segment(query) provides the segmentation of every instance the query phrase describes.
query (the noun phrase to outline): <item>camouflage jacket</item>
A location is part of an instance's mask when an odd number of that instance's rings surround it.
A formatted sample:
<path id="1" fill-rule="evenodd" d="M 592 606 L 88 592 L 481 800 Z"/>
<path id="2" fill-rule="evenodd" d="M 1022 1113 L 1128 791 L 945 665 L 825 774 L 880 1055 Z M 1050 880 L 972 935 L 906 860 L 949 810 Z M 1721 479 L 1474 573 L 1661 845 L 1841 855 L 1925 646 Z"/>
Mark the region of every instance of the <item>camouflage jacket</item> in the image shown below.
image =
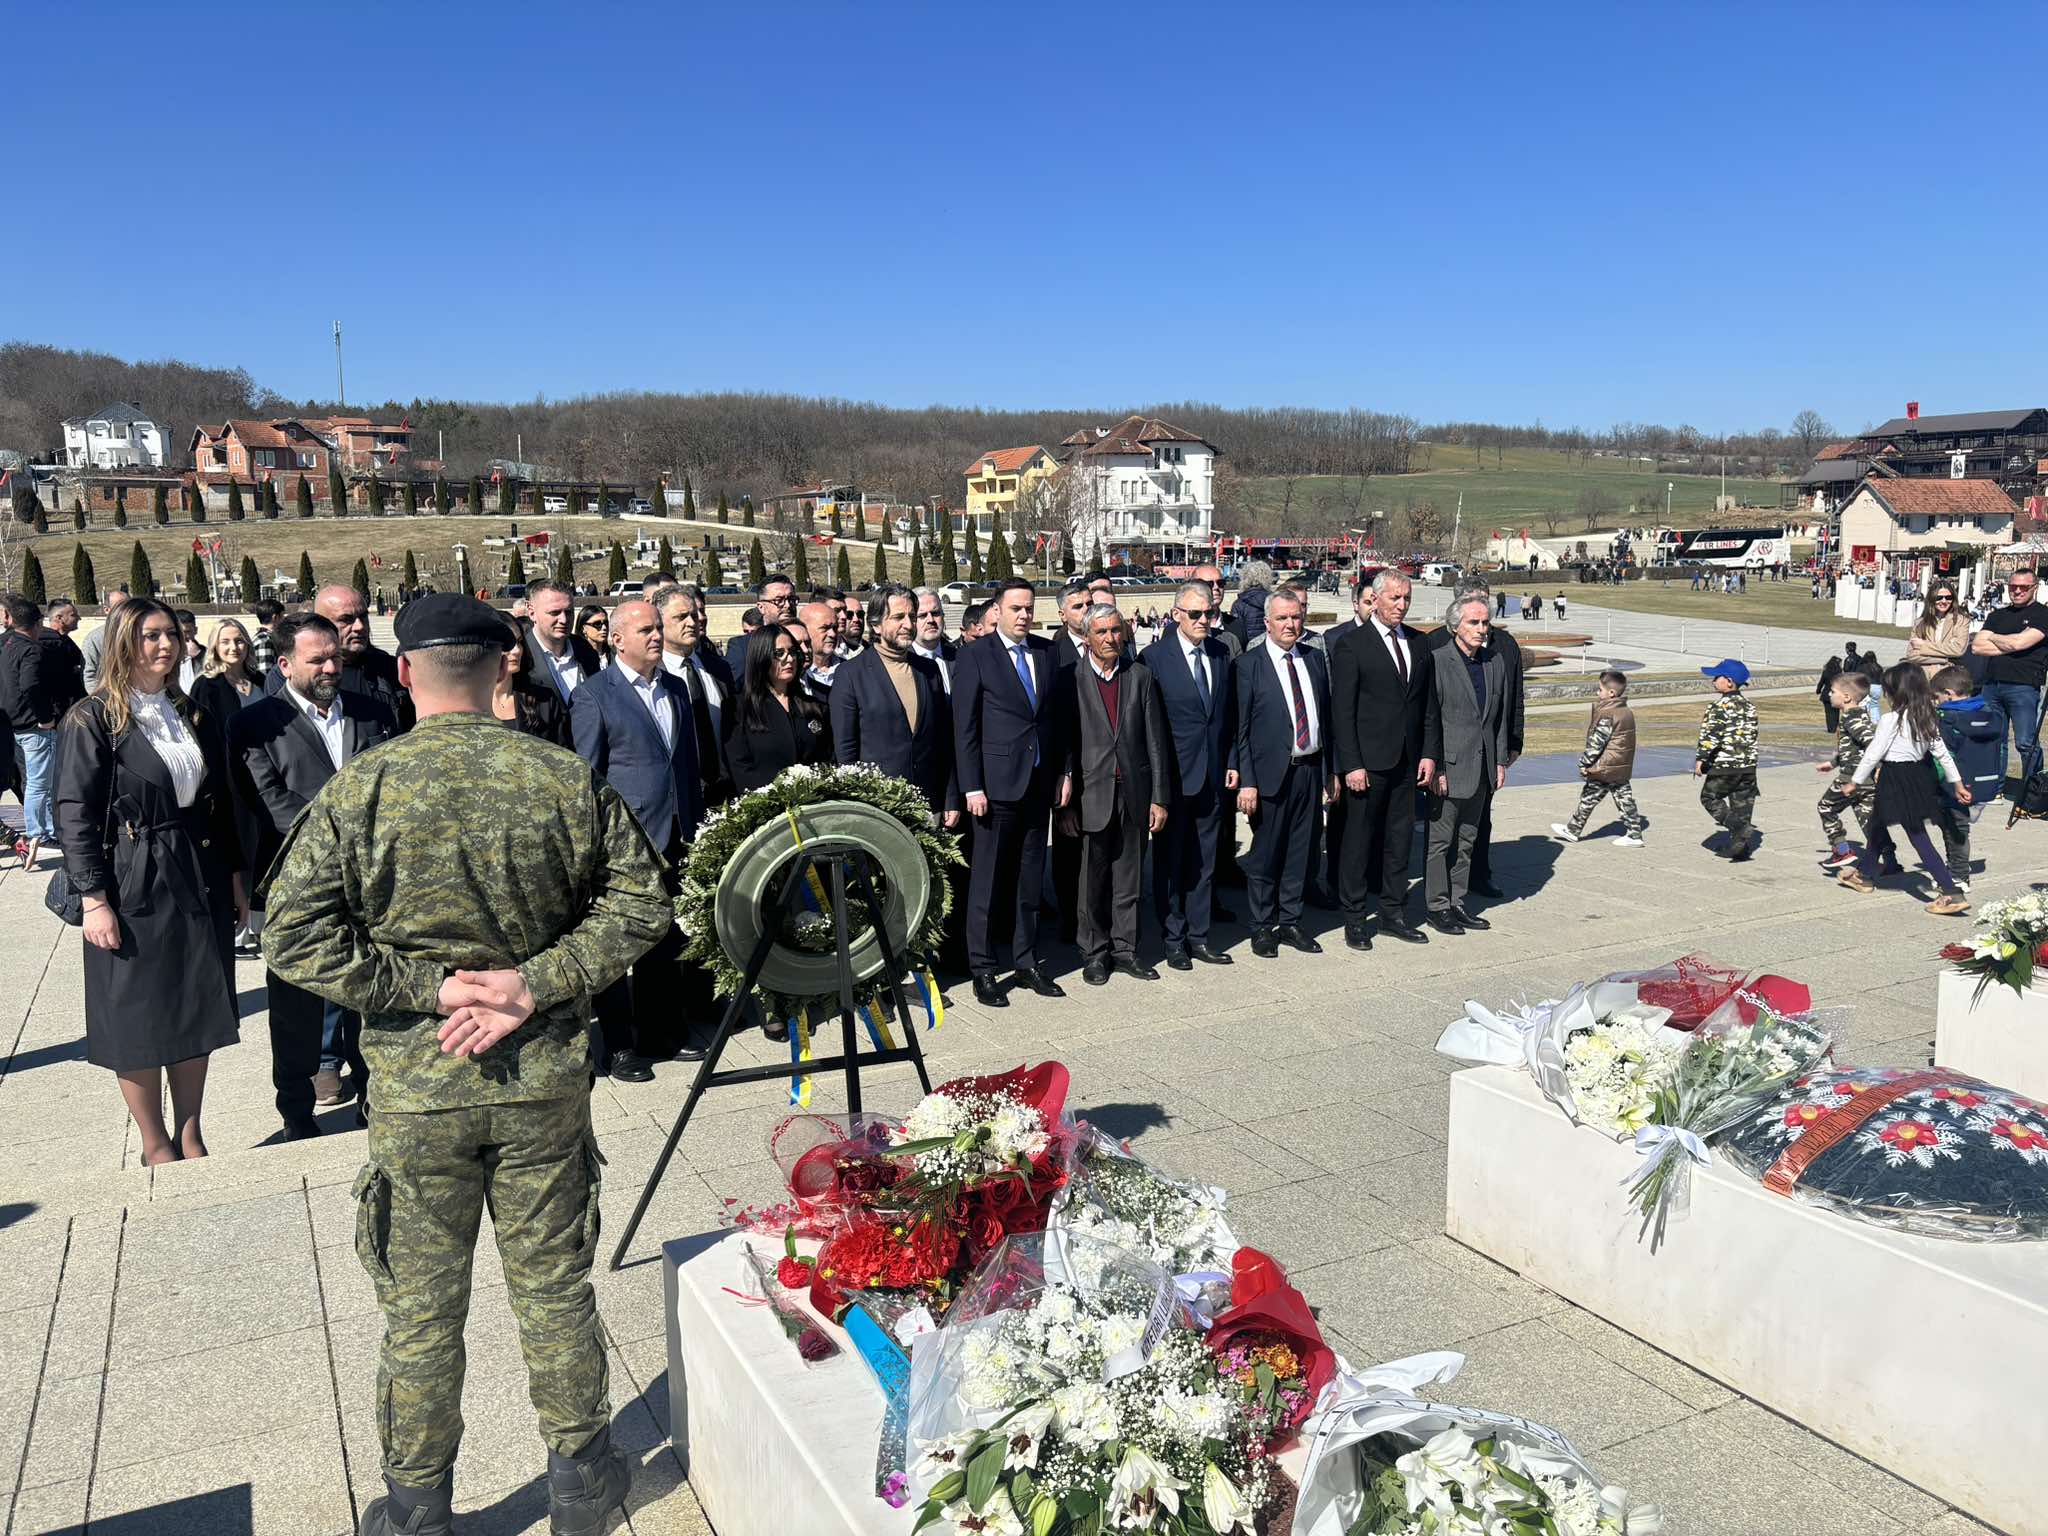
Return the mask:
<path id="1" fill-rule="evenodd" d="M 1836 781 L 1848 780 L 1854 775 L 1875 734 L 1875 724 L 1867 711 L 1860 704 L 1841 712 L 1837 738 L 1832 758 Z"/>
<path id="2" fill-rule="evenodd" d="M 266 964 L 284 979 L 363 1014 L 362 1044 L 380 1110 L 412 1111 L 564 1097 L 588 1091 L 590 998 L 622 975 L 674 922 L 661 863 L 623 801 L 575 755 L 476 714 L 445 714 L 350 761 L 307 806 L 273 865 L 264 938 Z M 444 1054 L 438 1044 L 437 991 L 452 969 L 520 969 L 537 1005 L 531 1020 L 473 1058 Z"/>
<path id="3" fill-rule="evenodd" d="M 1697 756 L 1705 772 L 1730 772 L 1757 767 L 1758 718 L 1754 704 L 1739 693 L 1718 694 L 1707 708 L 1701 725 Z"/>

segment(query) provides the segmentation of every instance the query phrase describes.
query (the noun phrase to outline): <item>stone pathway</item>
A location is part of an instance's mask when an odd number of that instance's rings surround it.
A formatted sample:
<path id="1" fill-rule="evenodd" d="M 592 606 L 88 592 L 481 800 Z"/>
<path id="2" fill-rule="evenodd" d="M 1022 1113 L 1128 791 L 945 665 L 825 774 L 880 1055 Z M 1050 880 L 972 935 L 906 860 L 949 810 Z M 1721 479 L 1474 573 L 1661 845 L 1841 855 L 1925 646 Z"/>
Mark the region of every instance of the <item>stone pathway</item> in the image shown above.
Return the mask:
<path id="1" fill-rule="evenodd" d="M 1665 1504 L 1672 1536 L 1959 1536 L 1981 1529 L 1920 1492 L 1443 1237 L 1447 1062 L 1429 1048 L 1464 999 L 1556 994 L 1577 978 L 1667 960 L 1685 949 L 1806 979 L 1822 1002 L 1848 1006 L 1843 1053 L 1853 1060 L 1919 1064 L 1930 1048 L 1937 943 L 1963 930 L 1899 891 L 1855 897 L 1818 874 L 1811 770 L 1767 769 L 1760 821 L 1769 840 L 1753 862 L 1731 867 L 1701 850 L 1708 827 L 1686 779 L 1645 781 L 1650 847 L 1559 846 L 1546 833 L 1574 799 L 1568 786 L 1510 789 L 1496 811 L 1497 874 L 1518 897 L 1492 908 L 1493 932 L 1352 955 L 1320 914 L 1329 952 L 1260 963 L 1230 927 L 1234 969 L 1088 989 L 1069 971 L 1070 1000 L 979 1010 L 962 987 L 929 1048 L 935 1077 L 1057 1055 L 1073 1069 L 1076 1106 L 1170 1170 L 1227 1186 L 1237 1232 L 1285 1261 L 1345 1354 L 1362 1363 L 1431 1348 L 1459 1348 L 1470 1362 L 1449 1397 L 1546 1420 L 1574 1439 L 1605 1477 Z M 81 941 L 40 909 L 41 875 L 5 874 L 0 888 L 0 1315 L 0 1533 L 85 1532 L 100 1536 L 342 1536 L 379 1485 L 371 1396 L 379 1328 L 369 1283 L 354 1258 L 350 1185 L 364 1151 L 350 1111 L 332 1113 L 321 1141 L 274 1147 L 260 967 L 241 965 L 243 1043 L 214 1057 L 206 1161 L 142 1170 L 113 1083 L 82 1060 Z M 597 1280 L 612 1362 L 616 1436 L 639 1464 L 628 1528 L 645 1536 L 706 1529 L 665 1439 L 667 1382 L 657 1242 L 715 1226 L 727 1204 L 776 1194 L 764 1138 L 783 1110 L 779 1085 L 721 1090 L 691 1127 L 624 1270 Z M 463 1531 L 494 1536 L 546 1531 L 541 1459 L 497 1259 L 485 1245 L 468 1336 L 467 1435 L 456 1476 Z M 594 1109 L 608 1165 L 604 1219 L 621 1230 L 694 1070 L 664 1063 L 651 1086 L 598 1085 Z M 1978 900 L 2048 877 L 2048 829 L 1995 830 L 1987 817 Z M 915 1080 L 895 1068 L 868 1081 L 869 1107 L 907 1108 Z M 817 1107 L 835 1107 L 834 1084 L 819 1079 Z"/>

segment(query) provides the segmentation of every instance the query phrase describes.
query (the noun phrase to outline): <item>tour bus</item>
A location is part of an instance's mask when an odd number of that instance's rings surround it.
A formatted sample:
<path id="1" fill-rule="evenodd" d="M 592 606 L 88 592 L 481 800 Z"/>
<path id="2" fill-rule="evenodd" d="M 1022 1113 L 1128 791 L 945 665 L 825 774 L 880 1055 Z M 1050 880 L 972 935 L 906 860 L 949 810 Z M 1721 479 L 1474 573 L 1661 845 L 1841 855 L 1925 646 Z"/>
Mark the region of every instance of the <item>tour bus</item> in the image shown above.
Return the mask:
<path id="1" fill-rule="evenodd" d="M 1660 563 L 1707 566 L 1732 569 L 1759 569 L 1791 562 L 1791 544 L 1783 527 L 1766 528 L 1707 529 L 1665 536 L 1676 541 L 1663 544 L 1659 551 Z"/>

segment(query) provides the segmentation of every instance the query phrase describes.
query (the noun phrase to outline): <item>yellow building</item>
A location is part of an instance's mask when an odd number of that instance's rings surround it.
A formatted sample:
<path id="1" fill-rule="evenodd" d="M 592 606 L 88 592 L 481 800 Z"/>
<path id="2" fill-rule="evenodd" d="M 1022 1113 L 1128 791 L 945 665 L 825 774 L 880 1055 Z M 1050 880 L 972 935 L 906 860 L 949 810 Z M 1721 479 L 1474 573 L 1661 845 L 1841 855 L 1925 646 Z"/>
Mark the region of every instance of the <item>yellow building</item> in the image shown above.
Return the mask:
<path id="1" fill-rule="evenodd" d="M 966 519 L 981 538 L 988 534 L 992 513 L 1001 512 L 1006 532 L 1015 532 L 1014 514 L 1020 493 L 1027 493 L 1035 482 L 1057 474 L 1062 466 L 1043 446 L 1031 445 L 994 451 L 983 455 L 965 469 L 967 484 Z"/>

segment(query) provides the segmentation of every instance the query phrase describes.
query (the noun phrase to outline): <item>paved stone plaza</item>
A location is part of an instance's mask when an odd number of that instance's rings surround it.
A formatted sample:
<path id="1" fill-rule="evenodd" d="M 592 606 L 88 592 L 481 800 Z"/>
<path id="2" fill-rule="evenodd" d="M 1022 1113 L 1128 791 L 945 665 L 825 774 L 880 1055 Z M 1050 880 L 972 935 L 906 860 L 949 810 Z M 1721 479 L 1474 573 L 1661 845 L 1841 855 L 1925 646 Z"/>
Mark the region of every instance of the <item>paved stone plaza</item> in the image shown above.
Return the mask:
<path id="1" fill-rule="evenodd" d="M 1464 1000 L 1556 994 L 1573 980 L 1694 952 L 1807 980 L 1821 1003 L 1849 1006 L 1841 1053 L 1854 1061 L 1924 1064 L 1932 1041 L 1937 944 L 1965 930 L 1894 888 L 1872 897 L 1836 890 L 1817 869 L 1811 768 L 1766 770 L 1758 857 L 1731 867 L 1701 849 L 1709 827 L 1686 777 L 1642 782 L 1650 847 L 1560 846 L 1546 832 L 1573 804 L 1568 786 L 1510 789 L 1496 812 L 1497 876 L 1517 897 L 1492 908 L 1493 932 L 1347 953 L 1332 914 L 1316 914 L 1329 952 L 1261 963 L 1230 928 L 1236 967 L 1089 989 L 1069 970 L 1070 1000 L 984 1011 L 958 986 L 944 1031 L 926 1041 L 935 1077 L 1057 1056 L 1073 1069 L 1075 1106 L 1170 1170 L 1227 1186 L 1236 1232 L 1286 1262 L 1340 1349 L 1359 1364 L 1437 1347 L 1464 1351 L 1467 1369 L 1444 1396 L 1555 1424 L 1607 1478 L 1665 1506 L 1672 1536 L 1961 1536 L 1981 1526 L 1442 1236 L 1448 1072 L 1430 1045 Z M 209 1160 L 142 1170 L 114 1082 L 82 1061 L 81 940 L 41 910 L 43 877 L 5 875 L 0 894 L 0 1366 L 0 1530 L 15 1536 L 84 1529 L 98 1536 L 341 1536 L 379 1484 L 371 1395 L 380 1323 L 354 1252 L 350 1185 L 364 1153 L 351 1108 L 324 1116 L 332 1136 L 291 1146 L 258 1146 L 274 1129 L 260 966 L 240 964 L 243 1044 L 215 1056 L 206 1120 Z M 615 1435 L 639 1463 L 629 1529 L 646 1536 L 707 1529 L 664 1439 L 667 1402 L 658 1240 L 712 1228 L 727 1204 L 777 1193 L 763 1143 L 785 1097 L 771 1085 L 721 1091 L 691 1127 L 624 1272 L 599 1275 L 599 1304 L 611 1340 Z M 497 1262 L 480 1256 L 456 1497 L 476 1535 L 546 1531 L 542 1459 Z M 607 1160 L 606 1226 L 621 1229 L 695 1069 L 666 1063 L 651 1086 L 598 1085 L 594 1109 Z M 2048 877 L 2048 828 L 2004 830 L 1996 808 L 1979 834 L 1979 901 Z M 869 1107 L 907 1108 L 915 1079 L 898 1067 L 870 1078 Z M 817 1107 L 840 1102 L 821 1078 Z"/>

